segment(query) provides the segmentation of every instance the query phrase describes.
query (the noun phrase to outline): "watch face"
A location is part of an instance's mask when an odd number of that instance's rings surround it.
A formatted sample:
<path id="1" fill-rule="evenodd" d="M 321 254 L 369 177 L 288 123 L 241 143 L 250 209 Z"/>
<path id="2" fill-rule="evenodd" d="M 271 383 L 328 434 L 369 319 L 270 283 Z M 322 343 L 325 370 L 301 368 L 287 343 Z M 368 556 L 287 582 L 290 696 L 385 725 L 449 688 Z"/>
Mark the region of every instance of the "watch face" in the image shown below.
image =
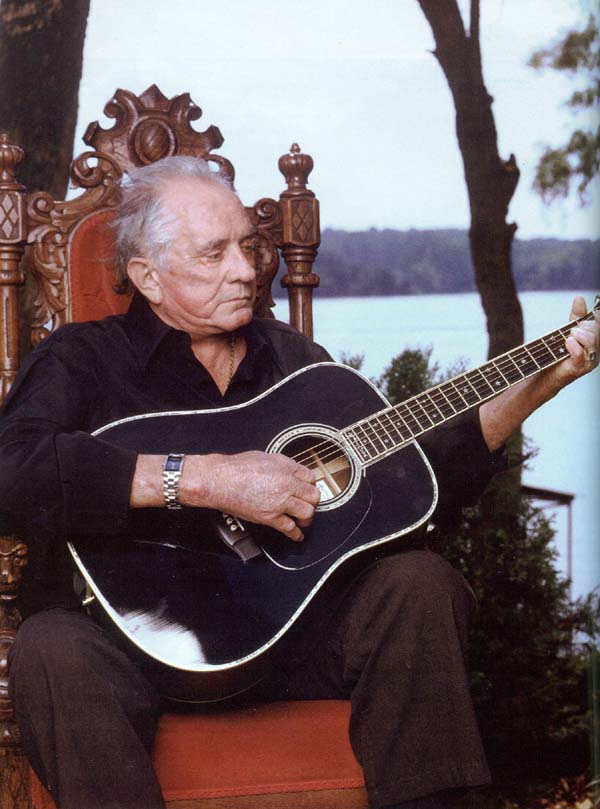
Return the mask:
<path id="1" fill-rule="evenodd" d="M 184 456 L 182 455 L 169 455 L 166 460 L 164 466 L 164 471 L 171 472 L 180 471 L 183 462 Z"/>

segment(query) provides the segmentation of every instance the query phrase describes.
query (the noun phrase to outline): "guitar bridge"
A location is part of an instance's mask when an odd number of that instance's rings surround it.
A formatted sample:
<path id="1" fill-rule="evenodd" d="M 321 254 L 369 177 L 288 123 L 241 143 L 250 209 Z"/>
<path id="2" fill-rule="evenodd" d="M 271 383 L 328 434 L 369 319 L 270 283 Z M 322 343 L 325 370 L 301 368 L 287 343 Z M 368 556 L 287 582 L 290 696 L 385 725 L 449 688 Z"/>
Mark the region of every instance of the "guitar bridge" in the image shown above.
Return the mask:
<path id="1" fill-rule="evenodd" d="M 218 536 L 224 543 L 228 547 L 236 553 L 244 563 L 262 554 L 261 548 L 256 544 L 251 535 L 240 521 L 231 515 L 225 513 L 215 514 L 214 526 Z"/>

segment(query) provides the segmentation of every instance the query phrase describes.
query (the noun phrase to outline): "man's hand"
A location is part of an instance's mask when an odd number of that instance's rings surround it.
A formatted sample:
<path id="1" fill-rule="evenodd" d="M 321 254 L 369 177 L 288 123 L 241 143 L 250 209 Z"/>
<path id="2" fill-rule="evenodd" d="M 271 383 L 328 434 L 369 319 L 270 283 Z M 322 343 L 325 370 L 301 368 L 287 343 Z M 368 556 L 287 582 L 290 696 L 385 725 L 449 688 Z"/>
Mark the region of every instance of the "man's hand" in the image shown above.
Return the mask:
<path id="1" fill-rule="evenodd" d="M 251 522 L 272 527 L 294 541 L 300 541 L 304 538 L 301 529 L 311 523 L 321 495 L 315 484 L 315 475 L 311 470 L 282 455 L 254 451 L 233 455 L 187 455 L 179 484 L 179 501 L 182 505 L 214 509 Z M 129 504 L 131 508 L 158 507 L 165 505 L 162 487 L 162 467 L 166 457 L 159 455 L 139 455 L 132 484 Z"/>
<path id="2" fill-rule="evenodd" d="M 213 508 L 252 522 L 272 527 L 296 542 L 304 538 L 300 527 L 307 527 L 312 521 L 320 495 L 315 483 L 315 475 L 310 469 L 282 455 L 253 451 L 230 456 L 217 454 L 202 456 L 187 456 L 179 487 L 179 499 L 182 505 Z"/>
<path id="3" fill-rule="evenodd" d="M 494 450 L 501 446 L 531 413 L 554 396 L 566 385 L 594 369 L 598 364 L 600 353 L 600 316 L 597 311 L 593 320 L 583 322 L 573 329 L 565 343 L 569 353 L 569 357 L 512 387 L 482 405 L 479 411 L 483 435 L 489 449 Z M 586 314 L 587 310 L 585 300 L 579 295 L 574 300 L 569 320 L 574 320 Z"/>
<path id="4" fill-rule="evenodd" d="M 600 312 L 597 311 L 593 320 L 583 322 L 573 329 L 565 343 L 570 356 L 547 371 L 547 382 L 558 390 L 596 367 L 600 358 Z M 574 299 L 569 319 L 574 320 L 585 315 L 587 311 L 585 299 L 580 295 Z"/>

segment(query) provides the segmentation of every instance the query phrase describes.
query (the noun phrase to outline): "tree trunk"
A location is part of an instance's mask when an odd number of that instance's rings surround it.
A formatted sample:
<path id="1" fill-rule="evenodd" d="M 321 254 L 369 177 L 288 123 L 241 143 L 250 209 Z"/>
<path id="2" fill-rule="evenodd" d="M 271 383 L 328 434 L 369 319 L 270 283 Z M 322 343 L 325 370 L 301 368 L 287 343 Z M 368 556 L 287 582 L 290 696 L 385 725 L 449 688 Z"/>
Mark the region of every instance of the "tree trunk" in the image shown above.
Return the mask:
<path id="1" fill-rule="evenodd" d="M 435 55 L 446 76 L 453 98 L 456 112 L 456 130 L 463 161 L 471 214 L 470 245 L 476 283 L 487 320 L 490 359 L 524 341 L 523 317 L 512 274 L 511 249 L 516 225 L 506 223 L 508 207 L 518 182 L 519 174 L 514 154 L 505 162 L 499 157 L 496 129 L 492 111 L 492 97 L 488 94 L 483 80 L 479 39 L 479 0 L 471 0 L 471 30 L 466 33 L 456 0 L 417 0 L 433 31 L 436 44 Z"/>
<path id="2" fill-rule="evenodd" d="M 29 191 L 44 190 L 59 200 L 64 198 L 67 188 L 78 106 L 78 92 L 82 69 L 83 47 L 90 0 L 2 0 L 0 8 L 0 130 L 8 132 L 10 141 L 21 146 L 25 152 L 25 158 L 19 170 L 19 179 Z"/>
<path id="3" fill-rule="evenodd" d="M 512 273 L 511 248 L 517 225 L 506 221 L 509 204 L 518 183 L 520 173 L 514 155 L 504 162 L 499 156 L 496 130 L 492 109 L 493 100 L 484 85 L 479 37 L 480 0 L 470 0 L 470 32 L 466 33 L 457 0 L 417 0 L 433 31 L 436 47 L 434 53 L 447 79 L 453 98 L 456 114 L 456 131 L 463 162 L 471 215 L 469 238 L 475 279 L 486 317 L 489 342 L 487 358 L 492 358 L 524 342 L 523 316 Z M 481 500 L 482 512 L 494 524 L 503 523 L 509 533 L 516 536 L 516 500 L 520 489 L 523 448 L 522 431 L 517 430 L 508 443 L 509 470 L 494 481 Z"/>

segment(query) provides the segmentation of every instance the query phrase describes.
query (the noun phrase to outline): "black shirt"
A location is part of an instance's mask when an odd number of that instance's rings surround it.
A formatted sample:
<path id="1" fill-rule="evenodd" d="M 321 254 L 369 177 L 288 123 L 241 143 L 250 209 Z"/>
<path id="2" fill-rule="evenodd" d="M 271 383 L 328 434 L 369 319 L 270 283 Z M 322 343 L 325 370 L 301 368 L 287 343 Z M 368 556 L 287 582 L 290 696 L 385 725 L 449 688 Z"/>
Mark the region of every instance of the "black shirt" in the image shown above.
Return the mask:
<path id="1" fill-rule="evenodd" d="M 59 582 L 65 535 L 74 534 L 118 534 L 127 521 L 129 496 L 137 454 L 89 434 L 116 419 L 148 412 L 212 408 L 237 404 L 257 396 L 293 372 L 313 363 L 332 360 L 325 350 L 285 324 L 272 319 L 254 319 L 243 331 L 248 351 L 225 394 L 221 395 L 211 376 L 193 354 L 189 334 L 169 327 L 153 313 L 142 297 L 136 295 L 127 314 L 92 322 L 66 325 L 45 340 L 26 359 L 4 405 L 0 422 L 0 512 L 7 516 L 12 530 L 25 532 L 32 546 L 32 574 L 49 595 Z M 500 453 L 489 453 L 482 437 L 476 410 L 472 410 L 433 430 L 420 441 L 432 464 L 440 487 L 440 509 L 456 508 L 475 500 L 502 463 Z"/>

